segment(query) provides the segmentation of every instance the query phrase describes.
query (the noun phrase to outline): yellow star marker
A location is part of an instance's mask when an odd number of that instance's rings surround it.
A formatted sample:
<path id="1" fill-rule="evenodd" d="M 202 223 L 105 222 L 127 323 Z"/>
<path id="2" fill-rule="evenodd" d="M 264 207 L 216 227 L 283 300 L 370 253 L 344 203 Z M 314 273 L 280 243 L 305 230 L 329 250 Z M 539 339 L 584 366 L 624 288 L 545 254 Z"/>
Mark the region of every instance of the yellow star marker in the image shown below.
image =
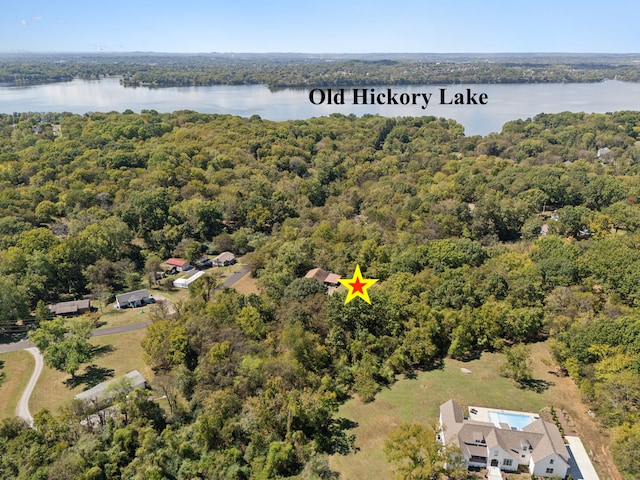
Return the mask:
<path id="1" fill-rule="evenodd" d="M 355 271 L 353 277 L 350 279 L 342 279 L 338 281 L 349 290 L 345 301 L 345 305 L 358 296 L 370 305 L 371 303 L 367 290 L 370 287 L 378 281 L 378 279 L 364 279 L 362 276 L 359 265 L 356 265 Z"/>

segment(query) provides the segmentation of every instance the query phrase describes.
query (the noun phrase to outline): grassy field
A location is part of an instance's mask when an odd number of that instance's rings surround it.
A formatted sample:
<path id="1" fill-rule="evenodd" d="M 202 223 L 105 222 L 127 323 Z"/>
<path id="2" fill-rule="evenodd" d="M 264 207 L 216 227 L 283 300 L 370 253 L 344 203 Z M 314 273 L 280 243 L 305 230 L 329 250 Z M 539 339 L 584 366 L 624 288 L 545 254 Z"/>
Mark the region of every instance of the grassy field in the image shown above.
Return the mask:
<path id="1" fill-rule="evenodd" d="M 32 355 L 24 350 L 6 353 L 0 355 L 0 362 L 3 362 L 3 367 L 0 371 L 5 376 L 4 380 L 0 385 L 0 419 L 15 417 L 16 406 L 33 372 L 35 365 L 35 361 Z"/>
<path id="2" fill-rule="evenodd" d="M 238 293 L 246 295 L 253 293 L 257 294 L 262 293 L 257 283 L 257 279 L 252 277 L 250 273 L 245 274 L 233 287 Z"/>
<path id="3" fill-rule="evenodd" d="M 384 442 L 390 431 L 402 422 L 419 422 L 437 421 L 439 414 L 439 405 L 451 398 L 463 406 L 474 405 L 533 412 L 538 412 L 547 406 L 568 410 L 580 423 L 589 421 L 580 414 L 588 409 L 582 405 L 576 389 L 571 387 L 571 379 L 559 378 L 550 373 L 543 359 L 551 360 L 546 345 L 541 343 L 532 347 L 534 363 L 534 378 L 547 382 L 548 388 L 540 393 L 521 389 L 513 382 L 499 375 L 498 370 L 503 360 L 502 354 L 486 353 L 479 359 L 468 362 L 446 359 L 443 369 L 419 373 L 415 379 L 401 379 L 390 388 L 379 393 L 373 403 L 365 404 L 356 399 L 350 400 L 340 408 L 339 415 L 357 422 L 358 426 L 353 431 L 357 437 L 356 446 L 361 450 L 348 456 L 333 456 L 330 461 L 333 469 L 341 473 L 343 478 L 351 480 L 387 480 L 391 474 L 383 453 Z M 576 431 L 583 439 L 587 449 L 599 447 L 594 444 L 602 441 L 602 436 L 596 439 L 598 430 L 590 421 L 591 425 L 577 425 Z M 472 374 L 463 374 L 461 368 L 470 369 Z M 602 478 L 616 478 L 611 475 Z"/>
<path id="4" fill-rule="evenodd" d="M 108 351 L 94 358 L 90 364 L 83 365 L 77 374 L 79 380 L 84 380 L 84 383 L 74 386 L 64 383 L 70 379 L 69 375 L 56 371 L 45 366 L 30 401 L 30 410 L 33 415 L 45 407 L 56 414 L 59 408 L 73 400 L 74 395 L 86 389 L 89 381 L 95 383 L 120 376 L 136 368 L 148 380 L 152 380 L 152 371 L 144 364 L 143 351 L 140 343 L 145 334 L 145 329 L 135 331 L 118 334 L 91 338 L 91 343 Z M 94 366 L 87 369 L 90 365 Z"/>

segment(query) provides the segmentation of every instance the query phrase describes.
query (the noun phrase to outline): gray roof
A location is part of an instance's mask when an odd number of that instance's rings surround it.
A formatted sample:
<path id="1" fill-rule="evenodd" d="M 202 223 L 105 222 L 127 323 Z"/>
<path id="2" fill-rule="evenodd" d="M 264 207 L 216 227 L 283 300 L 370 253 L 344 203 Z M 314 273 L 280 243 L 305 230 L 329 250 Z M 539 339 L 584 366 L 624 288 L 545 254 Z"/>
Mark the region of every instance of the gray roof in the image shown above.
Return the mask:
<path id="1" fill-rule="evenodd" d="M 135 291 L 121 294 L 116 296 L 116 301 L 118 304 L 125 303 L 131 303 L 137 301 L 141 301 L 145 299 L 150 297 L 149 293 L 147 289 L 142 289 Z"/>
<path id="2" fill-rule="evenodd" d="M 534 461 L 539 461 L 552 454 L 555 453 L 562 457 L 568 462 L 569 454 L 561 435 L 556 425 L 545 421 L 541 419 L 539 419 L 524 427 L 522 431 L 540 433 L 543 437 L 539 443 L 534 446 L 534 450 L 532 454 Z"/>
<path id="3" fill-rule="evenodd" d="M 449 441 L 458 434 L 463 425 L 464 415 L 460 406 L 452 400 L 449 400 L 440 406 L 440 412 L 442 424 L 444 431 L 445 439 Z"/>
<path id="4" fill-rule="evenodd" d="M 104 392 L 112 383 L 119 379 L 112 379 L 112 380 L 103 382 L 86 391 L 80 393 L 75 396 L 76 399 L 88 401 L 102 397 Z M 123 377 L 130 379 L 131 383 L 131 390 L 144 387 L 146 382 L 143 376 L 136 370 L 129 372 Z"/>
<path id="5" fill-rule="evenodd" d="M 226 262 L 234 260 L 236 258 L 234 254 L 230 252 L 226 251 L 225 251 L 216 256 L 213 260 L 213 262 Z"/>
<path id="6" fill-rule="evenodd" d="M 506 452 L 513 450 L 521 450 L 525 445 L 529 445 L 533 448 L 532 457 L 535 462 L 539 461 L 555 453 L 567 461 L 569 455 L 559 430 L 554 424 L 539 419 L 524 427 L 521 431 L 508 429 L 498 428 L 492 423 L 467 420 L 464 419 L 462 409 L 453 400 L 449 400 L 440 406 L 440 413 L 447 443 L 453 443 L 460 446 L 462 450 L 477 456 L 479 451 L 475 446 L 479 444 L 477 440 L 484 438 L 485 442 L 483 448 L 491 448 L 498 445 Z"/>

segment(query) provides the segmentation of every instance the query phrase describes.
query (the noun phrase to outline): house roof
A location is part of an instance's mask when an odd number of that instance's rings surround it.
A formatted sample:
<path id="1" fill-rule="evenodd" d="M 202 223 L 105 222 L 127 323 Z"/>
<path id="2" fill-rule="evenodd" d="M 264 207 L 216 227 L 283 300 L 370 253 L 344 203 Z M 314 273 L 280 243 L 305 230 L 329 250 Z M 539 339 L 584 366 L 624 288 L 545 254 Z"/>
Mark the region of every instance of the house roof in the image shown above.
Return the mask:
<path id="1" fill-rule="evenodd" d="M 234 254 L 231 252 L 225 251 L 216 256 L 213 260 L 215 262 L 225 262 L 234 260 L 236 258 Z"/>
<path id="2" fill-rule="evenodd" d="M 493 423 L 464 420 L 462 409 L 453 400 L 449 400 L 440 406 L 441 421 L 445 429 L 446 441 L 450 443 L 456 443 L 465 451 L 477 456 L 484 456 L 477 453 L 478 440 L 484 438 L 486 443 L 482 448 L 492 448 L 499 445 L 510 456 L 512 450 L 518 451 L 529 445 L 533 448 L 532 457 L 535 463 L 555 453 L 568 462 L 569 455 L 558 428 L 554 425 L 541 419 L 536 420 L 521 430 L 512 430 L 508 428 L 498 428 Z"/>
<path id="3" fill-rule="evenodd" d="M 329 274 L 330 273 L 321 268 L 315 268 L 309 271 L 308 271 L 304 278 L 313 279 L 314 279 L 322 283 L 324 282 Z"/>
<path id="4" fill-rule="evenodd" d="M 165 263 L 166 263 L 173 266 L 182 267 L 188 264 L 189 262 L 188 260 L 177 258 L 173 258 L 173 257 L 168 259 Z"/>
<path id="5" fill-rule="evenodd" d="M 178 287 L 183 285 L 187 287 L 192 283 L 206 274 L 204 271 L 199 271 L 195 272 L 191 275 L 187 276 L 174 280 L 173 284 Z"/>
<path id="6" fill-rule="evenodd" d="M 461 407 L 452 400 L 449 400 L 441 405 L 440 408 L 441 421 L 445 432 L 445 437 L 449 441 L 458 434 L 463 425 L 464 417 Z"/>
<path id="7" fill-rule="evenodd" d="M 554 453 L 560 456 L 567 462 L 569 458 L 569 454 L 561 435 L 556 425 L 545 421 L 541 419 L 539 419 L 524 427 L 522 431 L 539 433 L 544 436 L 537 445 L 534 445 L 534 450 L 532 454 L 534 461 L 539 461 Z"/>
<path id="8" fill-rule="evenodd" d="M 100 398 L 108 387 L 117 379 L 113 379 L 101 383 L 88 390 L 82 392 L 76 395 L 75 398 L 81 400 L 90 400 Z M 127 373 L 124 377 L 129 379 L 131 383 L 131 389 L 142 387 L 147 383 L 144 378 L 137 369 Z"/>
<path id="9" fill-rule="evenodd" d="M 87 300 L 79 300 L 64 302 L 57 303 L 49 306 L 51 312 L 57 315 L 72 313 L 76 313 L 80 310 L 86 310 L 90 309 L 90 302 L 87 298 Z"/>
<path id="10" fill-rule="evenodd" d="M 123 303 L 129 303 L 142 300 L 150 297 L 149 293 L 147 289 L 142 289 L 140 290 L 134 291 L 116 295 L 116 301 L 118 304 Z"/>
<path id="11" fill-rule="evenodd" d="M 328 273 L 324 281 L 325 283 L 334 284 L 338 284 L 340 279 L 343 278 L 339 275 L 334 273 Z"/>
<path id="12" fill-rule="evenodd" d="M 486 446 L 482 445 L 464 444 L 464 445 L 463 449 L 467 451 L 468 452 L 470 456 L 483 457 L 487 457 L 487 450 Z"/>

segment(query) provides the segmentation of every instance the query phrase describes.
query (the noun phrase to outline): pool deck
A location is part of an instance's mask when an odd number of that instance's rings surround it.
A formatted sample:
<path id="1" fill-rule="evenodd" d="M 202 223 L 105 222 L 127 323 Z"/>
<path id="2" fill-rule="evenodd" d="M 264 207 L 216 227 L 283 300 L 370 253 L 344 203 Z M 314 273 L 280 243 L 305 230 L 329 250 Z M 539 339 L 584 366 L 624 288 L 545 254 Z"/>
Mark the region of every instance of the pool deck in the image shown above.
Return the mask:
<path id="1" fill-rule="evenodd" d="M 489 413 L 492 412 L 499 414 L 510 414 L 522 416 L 529 416 L 532 422 L 540 418 L 538 414 L 529 412 L 516 411 L 482 407 L 473 406 L 469 406 L 469 419 L 475 421 L 490 423 L 500 428 L 501 426 L 494 423 L 491 419 Z"/>

